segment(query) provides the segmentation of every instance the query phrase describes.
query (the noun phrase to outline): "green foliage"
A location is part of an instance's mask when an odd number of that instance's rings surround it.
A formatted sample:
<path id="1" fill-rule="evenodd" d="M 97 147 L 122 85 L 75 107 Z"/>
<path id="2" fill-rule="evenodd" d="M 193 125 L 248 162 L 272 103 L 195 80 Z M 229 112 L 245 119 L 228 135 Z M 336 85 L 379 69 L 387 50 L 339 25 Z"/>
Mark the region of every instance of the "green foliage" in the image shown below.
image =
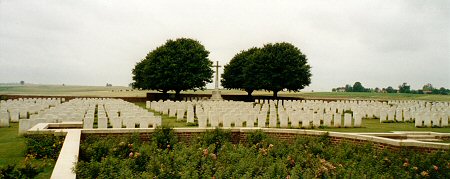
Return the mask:
<path id="1" fill-rule="evenodd" d="M 289 177 L 294 178 L 424 178 L 450 178 L 450 169 L 449 165 L 450 151 L 439 151 L 431 153 L 422 153 L 402 148 L 398 151 L 384 150 L 375 149 L 375 145 L 371 143 L 361 144 L 348 143 L 344 141 L 338 144 L 332 144 L 330 136 L 326 135 L 316 137 L 310 136 L 299 136 L 290 143 L 264 136 L 259 132 L 253 133 L 255 144 L 249 143 L 234 144 L 224 138 L 229 135 L 227 131 L 216 130 L 199 136 L 196 140 L 189 144 L 175 143 L 171 150 L 160 149 L 155 141 L 137 146 L 130 147 L 134 155 L 123 156 L 110 154 L 103 157 L 100 161 L 80 159 L 75 170 L 79 178 L 213 178 L 285 178 Z M 95 137 L 89 140 L 85 140 L 81 145 L 82 152 L 91 145 L 104 145 L 118 147 L 122 141 L 129 145 L 129 138 L 101 138 Z M 220 147 L 216 141 L 221 141 Z M 210 142 L 197 142 L 206 140 Z M 118 150 L 129 150 L 124 148 Z M 107 141 L 106 144 L 101 141 Z"/>
<path id="2" fill-rule="evenodd" d="M 198 126 L 198 123 L 192 122 L 188 122 L 187 121 L 186 126 Z"/>
<path id="3" fill-rule="evenodd" d="M 165 93 L 170 90 L 174 90 L 178 95 L 181 91 L 186 90 L 203 89 L 207 83 L 212 82 L 211 77 L 212 79 L 213 72 L 211 68 L 212 63 L 208 58 L 209 52 L 196 40 L 184 38 L 180 38 L 175 40 L 169 40 L 163 45 L 150 52 L 142 61 L 138 62 L 132 72 L 134 82 L 132 87 L 137 88 L 159 90 Z"/>
<path id="4" fill-rule="evenodd" d="M 390 86 L 388 87 L 384 90 L 388 93 L 396 93 L 397 91 L 397 90 Z"/>
<path id="5" fill-rule="evenodd" d="M 26 152 L 27 154 L 39 159 L 51 159 L 56 160 L 58 157 L 64 141 L 64 137 L 60 136 L 48 135 L 27 135 L 26 138 Z"/>
<path id="6" fill-rule="evenodd" d="M 345 92 L 353 92 L 353 87 L 350 85 L 348 83 L 345 87 Z"/>
<path id="7" fill-rule="evenodd" d="M 366 90 L 362 85 L 360 82 L 355 82 L 352 88 L 353 92 L 365 92 Z"/>
<path id="8" fill-rule="evenodd" d="M 247 134 L 247 143 L 252 144 L 250 145 L 254 145 L 261 142 L 267 138 L 266 134 L 262 131 L 260 130 L 258 130 Z"/>
<path id="9" fill-rule="evenodd" d="M 30 158 L 27 157 L 24 161 L 19 164 L 14 164 L 5 166 L 0 168 L 0 178 L 5 179 L 27 178 L 33 178 L 38 175 L 42 171 L 42 167 L 32 163 Z"/>
<path id="10" fill-rule="evenodd" d="M 174 145 L 177 141 L 177 137 L 173 131 L 173 129 L 169 127 L 165 126 L 161 126 L 163 127 L 158 127 L 153 134 L 153 139 L 156 143 L 159 148 L 164 149 L 169 149 L 174 146 Z"/>
<path id="11" fill-rule="evenodd" d="M 259 90 L 255 83 L 258 79 L 253 76 L 249 75 L 251 73 L 246 73 L 253 69 L 249 69 L 250 63 L 252 63 L 252 59 L 254 54 L 261 49 L 253 47 L 247 50 L 242 51 L 234 56 L 228 64 L 224 66 L 224 73 L 222 74 L 222 78 L 221 83 L 224 88 L 231 89 L 239 89 L 244 90 L 248 93 L 249 97 L 254 90 Z"/>
<path id="12" fill-rule="evenodd" d="M 284 43 L 267 44 L 262 48 L 256 48 L 254 47 L 240 52 L 233 57 L 228 65 L 225 66 L 222 76 L 222 84 L 225 88 L 232 89 L 240 89 L 245 90 L 250 97 L 253 90 L 264 90 L 273 91 L 275 97 L 277 97 L 278 92 L 285 89 L 292 91 L 298 91 L 309 85 L 311 82 L 311 78 L 310 67 L 307 63 L 307 58 L 298 48 L 289 43 L 283 42 Z"/>
<path id="13" fill-rule="evenodd" d="M 399 85 L 399 92 L 402 93 L 411 93 L 410 84 L 409 86 L 406 82 L 401 85 Z"/>
<path id="14" fill-rule="evenodd" d="M 308 65 L 306 56 L 296 47 L 289 43 L 283 42 L 281 43 L 267 44 L 262 48 L 251 55 L 252 61 L 249 65 L 245 73 L 247 75 L 256 80 L 252 84 L 258 89 L 268 90 L 273 92 L 274 97 L 277 97 L 278 92 L 284 89 L 291 91 L 298 91 L 309 85 L 311 83 L 311 79 L 310 65 Z"/>
<path id="15" fill-rule="evenodd" d="M 205 132 L 200 141 L 198 141 L 198 142 L 207 146 L 214 144 L 216 147 L 214 151 L 214 153 L 217 153 L 217 150 L 221 147 L 223 143 L 230 142 L 232 138 L 231 136 L 231 132 L 227 130 L 224 130 L 217 128 L 212 131 L 209 131 Z"/>

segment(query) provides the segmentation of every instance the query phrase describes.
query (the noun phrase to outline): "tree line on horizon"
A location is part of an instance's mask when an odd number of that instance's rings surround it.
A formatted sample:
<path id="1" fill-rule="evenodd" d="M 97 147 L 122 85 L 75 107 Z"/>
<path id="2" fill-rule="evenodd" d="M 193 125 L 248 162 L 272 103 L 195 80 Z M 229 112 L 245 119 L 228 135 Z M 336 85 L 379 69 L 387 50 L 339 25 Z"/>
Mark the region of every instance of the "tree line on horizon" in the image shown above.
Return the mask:
<path id="1" fill-rule="evenodd" d="M 429 83 L 424 85 L 421 89 L 416 89 L 418 90 L 411 89 L 410 85 L 405 82 L 403 84 L 399 85 L 397 89 L 396 89 L 391 86 L 389 86 L 385 88 L 366 88 L 360 83 L 362 82 L 355 82 L 353 86 L 349 84 L 345 85 L 345 87 L 332 88 L 332 92 L 366 92 L 387 93 L 400 93 L 421 94 L 434 94 L 449 95 L 450 93 L 450 89 L 447 89 L 443 87 L 439 88 L 437 88 L 433 87 L 433 85 Z"/>
<path id="2" fill-rule="evenodd" d="M 298 48 L 291 44 L 286 42 L 266 44 L 260 48 L 254 47 L 240 52 L 234 56 L 228 64 L 224 66 L 224 72 L 221 76 L 222 86 L 227 89 L 237 89 L 246 91 L 250 97 L 254 90 L 261 90 L 272 91 L 274 97 L 277 97 L 279 91 L 285 90 L 294 91 L 299 91 L 311 83 L 311 68 L 307 61 L 306 56 Z M 175 91 L 175 97 L 178 98 L 181 91 L 190 90 L 201 90 L 205 89 L 206 84 L 212 82 L 213 73 L 212 66 L 213 62 L 208 57 L 209 53 L 199 41 L 187 38 L 180 38 L 173 40 L 169 40 L 164 44 L 149 52 L 146 57 L 136 64 L 132 71 L 133 79 L 132 88 L 156 90 L 166 94 L 170 91 Z"/>

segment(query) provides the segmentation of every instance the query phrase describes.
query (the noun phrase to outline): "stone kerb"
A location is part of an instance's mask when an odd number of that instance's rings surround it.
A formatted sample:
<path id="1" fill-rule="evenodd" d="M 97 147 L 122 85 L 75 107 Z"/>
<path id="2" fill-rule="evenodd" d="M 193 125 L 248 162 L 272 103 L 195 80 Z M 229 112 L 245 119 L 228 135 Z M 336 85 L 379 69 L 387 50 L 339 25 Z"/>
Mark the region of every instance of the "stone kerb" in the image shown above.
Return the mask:
<path id="1" fill-rule="evenodd" d="M 58 179 L 62 178 L 67 179 L 76 179 L 76 174 L 72 171 L 72 167 L 73 169 L 75 163 L 78 162 L 78 158 L 80 145 L 81 135 L 81 130 L 69 130 L 66 135 L 63 146 L 62 147 L 59 156 L 52 173 L 51 178 L 54 179 Z"/>

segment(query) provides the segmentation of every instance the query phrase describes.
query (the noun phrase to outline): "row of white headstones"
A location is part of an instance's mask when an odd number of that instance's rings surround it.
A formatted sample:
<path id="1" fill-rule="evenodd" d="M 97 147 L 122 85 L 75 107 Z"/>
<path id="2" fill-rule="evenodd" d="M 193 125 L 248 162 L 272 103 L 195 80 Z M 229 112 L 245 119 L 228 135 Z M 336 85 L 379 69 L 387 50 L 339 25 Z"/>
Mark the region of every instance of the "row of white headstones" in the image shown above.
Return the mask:
<path id="1" fill-rule="evenodd" d="M 97 111 L 97 128 L 103 129 L 110 128 L 133 128 L 137 127 L 144 128 L 154 127 L 162 125 L 161 116 L 156 116 L 151 112 L 131 103 L 118 99 L 94 98 L 80 98 L 71 100 L 67 102 L 63 99 L 20 99 L 4 101 L 0 101 L 0 127 L 8 127 L 11 122 L 19 122 L 19 134 L 23 134 L 29 129 L 37 124 L 42 123 L 78 122 L 83 121 L 83 128 L 90 129 L 94 128 L 95 116 Z"/>
<path id="2" fill-rule="evenodd" d="M 390 101 L 386 102 L 370 101 L 345 100 L 330 102 L 318 100 L 279 101 L 267 100 L 260 103 L 225 101 L 146 101 L 146 107 L 171 117 L 175 117 L 179 120 L 185 120 L 189 123 L 194 123 L 196 118 L 199 127 L 204 127 L 209 126 L 216 127 L 221 125 L 224 127 L 241 127 L 245 125 L 247 127 L 280 127 L 284 128 L 291 127 L 296 128 L 300 127 L 305 128 L 324 126 L 329 127 L 361 127 L 362 118 L 379 118 L 381 123 L 390 121 L 401 122 L 410 122 L 415 121 L 415 127 L 447 127 L 450 114 L 449 102 L 402 101 Z"/>
<path id="3" fill-rule="evenodd" d="M 10 124 L 10 122 L 19 122 L 19 118 L 20 119 L 34 118 L 37 114 L 50 108 L 50 107 L 54 107 L 60 105 L 66 99 L 62 98 L 50 98 L 46 99 L 36 98 L 26 99 L 4 100 L 0 100 L 0 127 L 8 127 Z"/>

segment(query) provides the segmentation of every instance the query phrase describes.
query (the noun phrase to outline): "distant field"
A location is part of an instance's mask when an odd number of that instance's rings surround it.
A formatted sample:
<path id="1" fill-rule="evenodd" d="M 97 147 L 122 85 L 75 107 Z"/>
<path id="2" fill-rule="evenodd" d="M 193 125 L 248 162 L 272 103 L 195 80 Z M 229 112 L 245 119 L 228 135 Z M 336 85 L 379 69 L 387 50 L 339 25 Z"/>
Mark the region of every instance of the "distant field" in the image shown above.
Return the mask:
<path id="1" fill-rule="evenodd" d="M 45 85 L 26 85 L 22 86 L 18 85 L 19 86 L 0 86 L 0 95 L 23 95 L 46 96 L 75 96 L 98 97 L 145 97 L 148 90 L 133 90 L 127 87 L 115 87 L 93 86 L 67 86 Z M 450 95 L 439 95 L 417 94 L 404 94 L 372 93 L 344 92 L 280 92 L 278 96 L 299 97 L 307 99 L 363 99 L 386 100 L 418 100 L 441 101 L 450 101 Z M 211 90 L 183 91 L 184 94 L 211 94 Z M 222 90 L 222 94 L 235 94 L 246 95 L 246 92 L 237 90 Z M 260 95 L 271 96 L 272 92 L 261 91 L 257 91 L 252 94 L 255 95 Z"/>
<path id="2" fill-rule="evenodd" d="M 115 87 L 93 86 L 67 86 L 45 85 L 26 85 L 22 86 L 0 86 L 0 95 L 23 95 L 46 96 L 78 96 L 101 97 L 145 97 L 146 91 L 139 91 L 135 90 L 131 91 L 131 88 L 125 87 Z"/>

